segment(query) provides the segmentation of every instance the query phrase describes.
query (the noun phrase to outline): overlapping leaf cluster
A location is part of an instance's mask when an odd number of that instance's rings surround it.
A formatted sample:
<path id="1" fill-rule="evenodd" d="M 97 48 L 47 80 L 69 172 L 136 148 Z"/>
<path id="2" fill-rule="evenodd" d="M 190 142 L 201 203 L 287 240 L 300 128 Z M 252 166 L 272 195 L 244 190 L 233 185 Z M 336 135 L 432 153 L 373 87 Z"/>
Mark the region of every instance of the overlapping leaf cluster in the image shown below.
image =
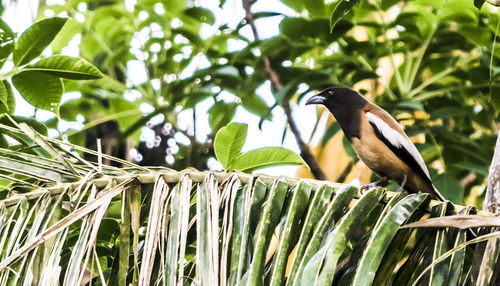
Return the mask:
<path id="1" fill-rule="evenodd" d="M 60 55 L 40 58 L 43 51 L 47 48 L 63 27 L 68 19 L 55 17 L 43 20 L 35 23 L 17 38 L 8 25 L 0 18 L 2 52 L 0 54 L 0 68 L 4 64 L 11 54 L 14 67 L 12 71 L 2 77 L 11 76 L 13 85 L 28 102 L 37 108 L 49 110 L 59 115 L 59 107 L 64 88 L 62 78 L 77 80 L 99 79 L 103 76 L 97 68 L 82 58 L 76 58 Z M 11 85 L 5 78 L 0 83 L 0 112 L 13 114 L 15 109 L 15 101 Z M 39 61 L 32 63 L 35 59 Z"/>
<path id="2" fill-rule="evenodd" d="M 0 284 L 77 285 L 89 283 L 101 285 L 175 285 L 179 284 L 244 285 L 392 285 L 417 285 L 423 281 L 429 285 L 441 285 L 450 281 L 460 284 L 472 282 L 484 285 L 495 275 L 494 266 L 498 253 L 485 241 L 500 236 L 495 232 L 466 243 L 466 230 L 442 229 L 399 229 L 402 224 L 420 219 L 429 212 L 435 216 L 458 212 L 470 212 L 472 209 L 428 200 L 426 194 L 391 193 L 378 188 L 363 192 L 351 186 L 310 180 L 241 174 L 189 171 L 179 172 L 164 168 L 147 169 L 101 154 L 95 154 L 125 164 L 123 169 L 87 162 L 74 151 L 95 152 L 43 136 L 24 123 L 11 122 L 13 126 L 0 125 L 1 132 L 16 138 L 23 138 L 19 151 L 0 149 L 0 174 L 11 183 L 4 187 L 10 196 L 0 202 Z"/>

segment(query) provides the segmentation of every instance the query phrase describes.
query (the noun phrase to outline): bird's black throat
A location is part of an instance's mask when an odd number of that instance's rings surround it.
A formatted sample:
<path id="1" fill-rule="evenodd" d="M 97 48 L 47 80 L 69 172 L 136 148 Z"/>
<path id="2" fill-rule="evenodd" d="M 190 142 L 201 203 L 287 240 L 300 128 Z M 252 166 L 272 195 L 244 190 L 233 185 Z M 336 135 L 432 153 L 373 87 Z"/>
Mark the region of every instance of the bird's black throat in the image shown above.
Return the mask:
<path id="1" fill-rule="evenodd" d="M 360 127 L 361 118 L 361 114 L 355 110 L 350 110 L 351 108 L 344 106 L 337 106 L 332 108 L 328 108 L 332 114 L 333 114 L 337 121 L 340 125 L 346 137 L 350 141 L 352 141 L 352 138 L 357 137 L 355 138 L 360 138 L 361 126 Z"/>
<path id="2" fill-rule="evenodd" d="M 347 89 L 337 89 L 335 98 L 328 99 L 324 104 L 334 116 L 339 123 L 347 139 L 351 141 L 353 137 L 360 138 L 361 126 L 361 111 L 368 102 L 368 101 L 357 92 Z"/>

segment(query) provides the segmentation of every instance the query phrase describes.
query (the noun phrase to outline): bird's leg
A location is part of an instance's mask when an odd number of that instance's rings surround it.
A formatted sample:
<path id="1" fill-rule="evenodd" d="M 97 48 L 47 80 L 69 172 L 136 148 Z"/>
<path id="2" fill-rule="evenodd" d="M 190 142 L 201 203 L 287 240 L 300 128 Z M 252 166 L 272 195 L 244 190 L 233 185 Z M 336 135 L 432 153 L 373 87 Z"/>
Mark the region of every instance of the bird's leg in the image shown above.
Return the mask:
<path id="1" fill-rule="evenodd" d="M 361 186 L 361 191 L 366 191 L 372 188 L 374 188 L 378 186 L 385 186 L 388 182 L 388 178 L 384 176 L 380 179 L 374 182 Z"/>
<path id="2" fill-rule="evenodd" d="M 403 179 L 403 180 L 398 189 L 397 192 L 401 192 L 404 191 L 404 187 L 406 184 L 407 180 L 407 176 L 406 175 Z"/>

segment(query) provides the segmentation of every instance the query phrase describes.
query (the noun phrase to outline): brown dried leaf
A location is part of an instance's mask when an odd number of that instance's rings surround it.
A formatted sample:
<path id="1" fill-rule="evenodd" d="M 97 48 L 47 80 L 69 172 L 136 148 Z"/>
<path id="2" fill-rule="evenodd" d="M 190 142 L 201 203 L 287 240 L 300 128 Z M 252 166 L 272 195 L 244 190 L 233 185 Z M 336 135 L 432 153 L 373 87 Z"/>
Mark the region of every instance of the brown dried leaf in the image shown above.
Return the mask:
<path id="1" fill-rule="evenodd" d="M 400 228 L 434 227 L 450 227 L 462 229 L 481 227 L 500 227 L 500 217 L 493 216 L 475 215 L 457 215 L 455 216 L 451 216 L 432 218 L 421 221 L 415 222 L 403 226 Z"/>

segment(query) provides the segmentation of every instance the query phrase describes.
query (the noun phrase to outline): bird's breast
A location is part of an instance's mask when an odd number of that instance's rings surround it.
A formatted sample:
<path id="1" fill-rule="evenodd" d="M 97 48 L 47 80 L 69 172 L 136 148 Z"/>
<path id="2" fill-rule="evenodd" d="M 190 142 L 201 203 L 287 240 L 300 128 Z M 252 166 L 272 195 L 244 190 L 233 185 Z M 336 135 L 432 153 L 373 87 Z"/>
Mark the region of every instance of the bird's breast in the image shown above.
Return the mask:
<path id="1" fill-rule="evenodd" d="M 408 166 L 392 152 L 386 144 L 377 137 L 372 127 L 366 118 L 362 118 L 360 121 L 360 137 L 351 137 L 351 143 L 360 160 L 371 169 L 380 175 L 384 175 L 396 180 L 402 179 L 408 171 Z"/>

